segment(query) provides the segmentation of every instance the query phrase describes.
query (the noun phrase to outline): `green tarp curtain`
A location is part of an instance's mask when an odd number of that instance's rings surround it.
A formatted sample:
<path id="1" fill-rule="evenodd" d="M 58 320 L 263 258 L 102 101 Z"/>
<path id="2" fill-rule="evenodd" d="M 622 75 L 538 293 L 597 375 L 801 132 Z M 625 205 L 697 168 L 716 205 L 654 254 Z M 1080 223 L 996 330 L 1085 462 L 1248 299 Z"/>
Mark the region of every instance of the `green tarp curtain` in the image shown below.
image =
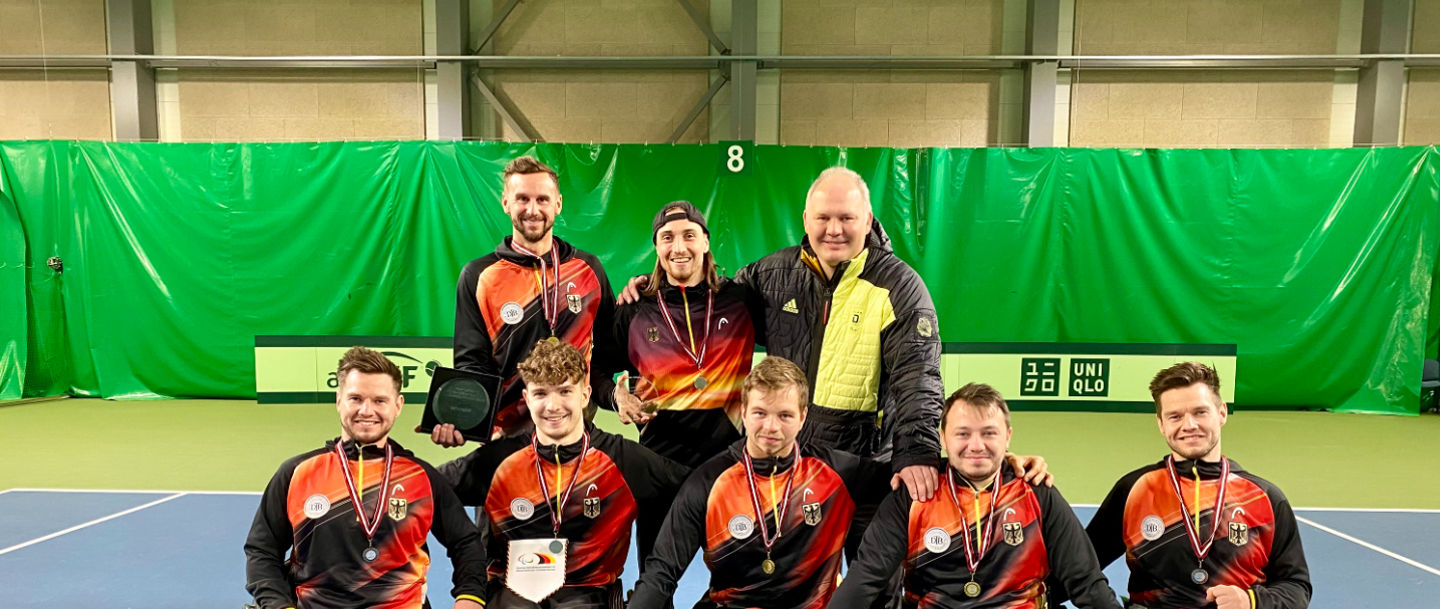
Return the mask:
<path id="1" fill-rule="evenodd" d="M 715 145 L 677 146 L 409 142 L 258 144 L 132 144 L 38 140 L 0 145 L 0 398 L 61 394 L 113 397 L 252 397 L 255 334 L 449 335 L 453 324 L 455 279 L 465 262 L 489 252 L 510 227 L 498 204 L 500 168 L 517 154 L 534 153 L 560 170 L 564 205 L 556 233 L 599 255 L 615 283 L 651 268 L 650 220 L 660 203 L 688 198 L 707 212 L 717 259 L 727 271 L 802 238 L 801 211 L 808 183 L 822 168 L 841 163 L 867 176 L 876 210 L 899 255 L 913 264 L 931 288 L 945 341 L 1236 343 L 1239 349 L 1237 403 L 1248 408 L 1318 407 L 1357 412 L 1416 413 L 1422 359 L 1436 350 L 1437 320 L 1431 313 L 1440 215 L 1440 157 L 1434 147 L 1318 150 L 883 149 Z M 64 259 L 63 274 L 45 266 L 51 255 Z M 726 167 L 734 155 L 744 160 L 741 172 Z"/>

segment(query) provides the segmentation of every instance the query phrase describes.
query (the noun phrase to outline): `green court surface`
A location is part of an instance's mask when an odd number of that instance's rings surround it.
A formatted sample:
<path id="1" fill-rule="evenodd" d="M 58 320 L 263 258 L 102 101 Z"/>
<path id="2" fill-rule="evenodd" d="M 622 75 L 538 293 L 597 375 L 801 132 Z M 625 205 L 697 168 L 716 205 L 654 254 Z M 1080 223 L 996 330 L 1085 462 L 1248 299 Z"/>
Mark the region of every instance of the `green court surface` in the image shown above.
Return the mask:
<path id="1" fill-rule="evenodd" d="M 61 399 L 0 405 L 0 436 L 9 454 L 0 477 L 0 488 L 140 489 L 260 491 L 282 459 L 312 448 L 339 433 L 334 404 L 264 405 L 242 400 L 109 401 L 94 399 Z M 1409 417 L 1300 412 L 1233 412 L 1224 434 L 1226 454 L 1250 470 L 1276 483 L 1297 507 L 1440 509 L 1440 416 Z M 1098 504 L 1115 480 L 1131 469 L 1162 458 L 1166 450 L 1151 414 L 1019 412 L 1013 414 L 1013 452 L 1045 456 L 1068 500 L 1078 504 Z M 445 449 L 410 431 L 419 421 L 421 404 L 407 405 L 392 437 L 435 465 L 464 454 L 469 448 Z M 634 427 L 620 425 L 612 413 L 601 412 L 596 419 L 602 427 L 634 437 Z"/>

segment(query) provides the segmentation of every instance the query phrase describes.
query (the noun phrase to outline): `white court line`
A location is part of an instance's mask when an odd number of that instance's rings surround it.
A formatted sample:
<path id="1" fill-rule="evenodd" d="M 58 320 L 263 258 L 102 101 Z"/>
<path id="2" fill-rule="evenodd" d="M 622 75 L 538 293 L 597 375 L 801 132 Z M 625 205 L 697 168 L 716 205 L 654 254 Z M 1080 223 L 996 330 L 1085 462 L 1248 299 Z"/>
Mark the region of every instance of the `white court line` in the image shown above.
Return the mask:
<path id="1" fill-rule="evenodd" d="M 1391 551 L 1342 532 L 1320 524 L 1300 516 L 1296 516 L 1297 521 L 1302 522 L 1318 529 L 1400 561 L 1428 572 L 1435 575 L 1440 576 L 1440 570 L 1429 566 Z"/>
<path id="2" fill-rule="evenodd" d="M 11 491 L 46 493 L 101 493 L 124 494 L 170 494 L 211 495 L 252 495 L 257 496 L 263 494 L 259 491 L 226 491 L 174 490 L 137 489 L 133 490 L 119 489 L 73 489 L 51 488 L 14 488 L 0 491 L 0 494 Z"/>
<path id="3" fill-rule="evenodd" d="M 1440 514 L 1440 509 L 1421 509 L 1399 508 L 1350 508 L 1328 507 L 1295 507 L 1295 511 L 1339 512 L 1387 513 L 1407 513 L 1430 514 Z"/>
<path id="4" fill-rule="evenodd" d="M 65 529 L 48 535 L 15 545 L 0 550 L 1 555 L 52 539 L 84 528 L 136 512 L 177 498 L 187 494 L 181 492 L 138 506 Z"/>

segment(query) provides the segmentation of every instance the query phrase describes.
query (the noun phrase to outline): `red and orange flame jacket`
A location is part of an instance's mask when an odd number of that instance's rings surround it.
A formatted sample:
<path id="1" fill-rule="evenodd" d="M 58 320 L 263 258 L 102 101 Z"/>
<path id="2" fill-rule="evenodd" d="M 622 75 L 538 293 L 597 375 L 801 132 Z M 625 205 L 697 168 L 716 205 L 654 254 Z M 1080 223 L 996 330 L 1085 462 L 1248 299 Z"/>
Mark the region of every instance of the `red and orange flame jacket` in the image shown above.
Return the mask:
<path id="1" fill-rule="evenodd" d="M 833 593 L 847 533 L 857 504 L 873 504 L 884 496 L 890 476 L 889 466 L 833 449 L 799 446 L 800 466 L 795 466 L 795 450 L 785 457 L 753 460 L 755 475 L 751 476 L 742 457 L 746 442 L 742 439 L 698 468 L 680 489 L 629 603 L 630 609 L 661 609 L 673 595 L 678 581 L 697 550 L 703 549 L 704 560 L 711 573 L 707 600 L 717 606 L 774 609 L 823 609 Z M 767 531 L 774 536 L 778 507 L 783 504 L 786 485 L 791 489 L 774 545 L 767 554 L 758 518 L 765 519 Z M 757 514 L 751 489 L 757 494 L 763 514 Z M 769 574 L 762 566 L 768 555 L 774 564 Z"/>
<path id="2" fill-rule="evenodd" d="M 956 483 L 954 497 L 944 476 L 933 500 L 922 503 L 913 500 L 904 486 L 890 494 L 865 533 L 858 556 L 831 603 L 830 607 L 864 609 L 882 592 L 897 568 L 904 568 L 904 608 L 967 608 L 1044 609 L 1047 605 L 1047 577 L 1057 578 L 1077 592 L 1077 606 L 1119 609 L 1119 604 L 1103 575 L 1078 519 L 1057 489 L 1028 484 L 1004 464 L 998 487 L 975 491 L 967 484 Z M 964 547 L 968 541 L 972 554 L 987 528 L 990 534 L 972 577 Z M 971 597 L 963 591 L 971 580 L 980 586 L 978 595 Z M 945 475 L 959 481 L 959 475 L 948 467 Z"/>
<path id="3" fill-rule="evenodd" d="M 763 303 L 752 290 L 723 278 L 718 290 L 714 290 L 713 309 L 707 314 L 711 289 L 704 283 L 693 287 L 661 286 L 658 294 L 618 308 L 614 335 L 628 357 L 629 368 L 644 379 L 636 397 L 657 403 L 659 411 L 643 428 L 640 443 L 666 457 L 694 467 L 719 453 L 740 437 L 741 385 L 751 369 L 757 337 L 764 334 L 757 326 L 762 317 Z M 699 368 L 676 338 L 677 331 L 683 341 L 693 341 L 693 352 L 705 354 Z M 669 312 L 674 331 L 660 310 L 662 305 Z M 705 378 L 704 388 L 695 388 L 699 377 Z"/>
<path id="4" fill-rule="evenodd" d="M 1193 518 L 1196 484 L 1199 488 L 1200 542 L 1207 540 L 1217 517 L 1222 519 L 1203 565 L 1208 572 L 1208 582 L 1196 584 L 1189 578 L 1200 563 L 1193 550 L 1184 524 L 1181 505 L 1163 460 L 1134 471 L 1119 479 L 1086 529 L 1102 566 L 1124 554 L 1131 574 L 1128 586 L 1131 601 L 1150 609 L 1205 608 L 1206 588 L 1218 585 L 1234 585 L 1250 592 L 1252 606 L 1258 609 L 1302 609 L 1307 606 L 1312 590 L 1294 514 L 1288 501 L 1278 488 L 1231 461 L 1224 502 L 1217 516 L 1215 506 L 1222 468 L 1219 462 L 1176 461 L 1179 486 Z"/>
<path id="5" fill-rule="evenodd" d="M 581 460 L 582 441 L 560 446 L 541 445 L 538 452 L 529 438 L 511 438 L 484 445 L 464 468 L 450 473 L 463 502 L 482 506 L 489 522 L 489 576 L 499 581 L 504 579 L 509 540 L 562 537 L 568 540 L 565 587 L 605 587 L 619 580 L 629 551 L 633 524 L 638 517 L 662 519 L 668 506 L 661 503 L 673 495 L 691 469 L 664 458 L 634 442 L 585 423 L 590 445 Z M 575 479 L 569 498 L 561 507 L 558 536 L 551 523 L 557 501 Z M 538 476 L 545 476 L 548 493 L 542 491 Z"/>
<path id="6" fill-rule="evenodd" d="M 492 375 L 502 378 L 493 426 L 503 436 L 526 435 L 533 427 L 522 396 L 523 384 L 516 369 L 537 341 L 552 337 L 552 329 L 544 311 L 546 301 L 555 309 L 553 335 L 579 348 L 589 366 L 593 400 L 611 409 L 612 376 L 624 360 L 613 339 L 614 296 L 603 267 L 594 255 L 580 250 L 556 237 L 552 246 L 559 262 L 558 284 L 550 264 L 552 258 L 546 254 L 543 278 L 538 258 L 514 251 L 507 236 L 492 253 L 466 264 L 458 280 L 454 336 L 454 367 Z"/>
<path id="7" fill-rule="evenodd" d="M 485 557 L 477 531 L 447 482 L 435 469 L 392 441 L 393 457 L 388 488 L 381 488 L 384 465 L 384 450 L 368 445 L 364 450 L 364 479 L 359 481 L 358 453 L 353 443 L 345 445 L 346 466 L 362 488 L 362 506 L 368 519 L 378 508 L 381 517 L 372 542 L 379 555 L 372 563 L 361 559 L 368 542 L 352 504 L 340 461 L 333 448 L 338 439 L 285 461 L 266 487 L 245 544 L 247 587 L 261 609 L 315 609 L 365 607 L 386 609 L 419 607 L 425 598 L 426 574 L 431 561 L 426 539 L 431 532 L 446 547 L 454 568 L 453 597 L 483 598 Z"/>

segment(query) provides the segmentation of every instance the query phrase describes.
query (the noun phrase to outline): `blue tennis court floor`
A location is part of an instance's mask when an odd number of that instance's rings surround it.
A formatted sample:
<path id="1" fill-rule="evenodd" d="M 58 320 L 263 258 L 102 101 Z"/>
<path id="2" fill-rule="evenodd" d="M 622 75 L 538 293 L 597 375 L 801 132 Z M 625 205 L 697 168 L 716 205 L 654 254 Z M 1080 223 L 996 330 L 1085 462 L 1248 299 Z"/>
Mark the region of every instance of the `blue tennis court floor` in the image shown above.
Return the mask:
<path id="1" fill-rule="evenodd" d="M 167 491 L 106 491 L 10 489 L 0 491 L 0 609 L 61 608 L 88 606 L 111 608 L 237 609 L 251 600 L 244 588 L 243 543 L 259 499 L 258 493 Z M 1436 607 L 1440 598 L 1440 510 L 1350 510 L 1296 508 L 1301 534 L 1314 585 L 1313 609 L 1353 609 L 1367 607 Z M 451 569 L 442 547 L 431 538 L 430 600 L 437 609 L 448 608 Z M 704 590 L 707 574 L 697 556 L 682 582 L 674 603 L 681 609 L 691 606 Z M 1128 573 L 1121 560 L 1105 571 L 1113 587 L 1123 590 Z M 633 586 L 636 569 L 633 552 L 624 574 L 627 587 Z M 1076 506 L 1081 522 L 1089 522 L 1094 506 Z"/>

